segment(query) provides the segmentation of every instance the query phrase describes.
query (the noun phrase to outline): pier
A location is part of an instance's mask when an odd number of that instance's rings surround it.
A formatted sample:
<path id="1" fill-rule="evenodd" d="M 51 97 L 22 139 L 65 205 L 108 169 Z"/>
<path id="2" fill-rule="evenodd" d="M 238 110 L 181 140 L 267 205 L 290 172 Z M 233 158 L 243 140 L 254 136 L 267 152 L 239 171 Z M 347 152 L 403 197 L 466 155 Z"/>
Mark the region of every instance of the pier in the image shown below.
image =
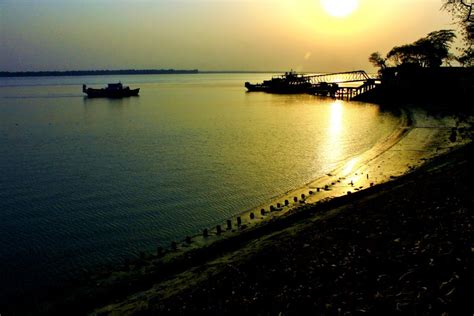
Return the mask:
<path id="1" fill-rule="evenodd" d="M 372 90 L 378 86 L 376 79 L 372 78 L 363 70 L 333 73 L 307 75 L 309 74 L 298 74 L 294 72 L 288 72 L 281 76 L 277 76 L 258 84 L 252 84 L 246 81 L 245 86 L 249 92 L 255 91 L 259 91 L 271 93 L 289 94 L 306 93 L 314 95 L 325 96 L 341 99 L 351 100 Z"/>
<path id="2" fill-rule="evenodd" d="M 364 70 L 359 70 L 355 71 L 323 74 L 305 76 L 311 83 L 313 87 L 312 93 L 316 95 L 329 96 L 341 99 L 350 100 L 367 92 L 377 87 L 376 79 L 371 78 Z M 333 87 L 331 91 L 327 91 L 326 86 Z"/>

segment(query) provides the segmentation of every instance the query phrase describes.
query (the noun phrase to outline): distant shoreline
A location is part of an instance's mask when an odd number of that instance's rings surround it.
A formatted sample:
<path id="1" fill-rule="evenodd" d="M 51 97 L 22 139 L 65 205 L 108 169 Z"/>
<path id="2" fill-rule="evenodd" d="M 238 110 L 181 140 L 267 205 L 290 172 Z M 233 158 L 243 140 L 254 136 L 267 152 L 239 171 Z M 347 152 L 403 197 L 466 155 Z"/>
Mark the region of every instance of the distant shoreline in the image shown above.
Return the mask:
<path id="1" fill-rule="evenodd" d="M 114 75 L 131 75 L 154 74 L 194 74 L 199 73 L 198 69 L 186 70 L 164 69 L 144 69 L 140 70 L 130 69 L 126 69 L 124 70 L 84 70 L 62 71 L 37 71 L 15 72 L 0 72 L 0 77 L 34 77 L 57 76 L 81 76 Z"/>

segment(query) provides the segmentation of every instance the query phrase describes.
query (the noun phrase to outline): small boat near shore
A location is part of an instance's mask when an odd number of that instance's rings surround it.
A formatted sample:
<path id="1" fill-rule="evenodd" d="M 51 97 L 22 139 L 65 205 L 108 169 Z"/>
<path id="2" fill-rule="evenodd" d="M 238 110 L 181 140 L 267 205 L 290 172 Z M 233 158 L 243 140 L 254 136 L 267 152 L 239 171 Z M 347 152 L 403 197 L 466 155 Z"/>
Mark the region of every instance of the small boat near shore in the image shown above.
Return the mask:
<path id="1" fill-rule="evenodd" d="M 132 89 L 131 90 L 128 86 L 124 86 L 120 83 L 114 83 L 108 84 L 107 88 L 96 89 L 92 88 L 88 88 L 84 83 L 82 91 L 87 94 L 88 98 L 120 98 L 134 96 L 138 96 L 140 88 Z"/>

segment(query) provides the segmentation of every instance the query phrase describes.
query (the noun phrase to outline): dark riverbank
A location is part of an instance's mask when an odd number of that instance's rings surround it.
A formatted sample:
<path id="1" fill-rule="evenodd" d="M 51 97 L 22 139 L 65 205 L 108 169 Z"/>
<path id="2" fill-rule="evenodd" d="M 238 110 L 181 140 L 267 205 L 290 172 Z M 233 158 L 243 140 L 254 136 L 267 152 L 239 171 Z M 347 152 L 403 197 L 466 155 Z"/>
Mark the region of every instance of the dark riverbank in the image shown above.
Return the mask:
<path id="1" fill-rule="evenodd" d="M 382 104 L 396 107 L 402 104 L 415 104 L 429 108 L 433 106 L 446 108 L 452 111 L 472 111 L 472 107 L 469 101 L 474 97 L 474 68 L 470 67 L 442 67 L 426 68 L 411 64 L 407 64 L 396 67 L 389 67 L 381 70 L 381 84 L 376 88 L 354 98 L 354 100 Z"/>
<path id="2" fill-rule="evenodd" d="M 446 155 L 439 157 L 413 173 L 390 182 L 342 199 L 329 207 L 318 206 L 306 211 L 306 218 L 253 241 L 245 240 L 237 250 L 219 255 L 188 270 L 149 290 L 135 295 L 120 303 L 106 307 L 98 312 L 173 314 L 177 313 L 272 314 L 297 315 L 310 313 L 319 314 L 342 315 L 369 313 L 373 314 L 462 315 L 472 315 L 473 306 L 469 299 L 474 291 L 473 238 L 472 160 L 473 144 Z"/>

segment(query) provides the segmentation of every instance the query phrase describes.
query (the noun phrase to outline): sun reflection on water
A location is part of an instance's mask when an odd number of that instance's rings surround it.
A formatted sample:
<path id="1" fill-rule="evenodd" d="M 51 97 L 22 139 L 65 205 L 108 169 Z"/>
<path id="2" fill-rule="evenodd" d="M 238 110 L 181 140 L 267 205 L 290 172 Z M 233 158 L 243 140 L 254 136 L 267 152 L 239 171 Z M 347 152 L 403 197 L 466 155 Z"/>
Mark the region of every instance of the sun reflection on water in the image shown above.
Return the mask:
<path id="1" fill-rule="evenodd" d="M 341 101 L 340 100 L 336 100 L 331 104 L 330 115 L 330 129 L 329 127 L 330 132 L 333 136 L 337 136 L 341 131 L 342 127 L 343 111 L 343 106 Z"/>
<path id="2" fill-rule="evenodd" d="M 356 157 L 347 162 L 344 167 L 343 172 L 344 175 L 347 175 L 352 172 L 354 167 L 358 161 L 360 159 Z"/>
<path id="3" fill-rule="evenodd" d="M 333 162 L 337 162 L 343 159 L 343 149 L 341 145 L 341 140 L 344 136 L 344 127 L 343 123 L 344 113 L 344 105 L 342 101 L 336 100 L 328 105 L 329 107 L 326 134 L 324 138 L 324 145 L 321 147 L 326 149 L 324 150 L 326 159 Z"/>

